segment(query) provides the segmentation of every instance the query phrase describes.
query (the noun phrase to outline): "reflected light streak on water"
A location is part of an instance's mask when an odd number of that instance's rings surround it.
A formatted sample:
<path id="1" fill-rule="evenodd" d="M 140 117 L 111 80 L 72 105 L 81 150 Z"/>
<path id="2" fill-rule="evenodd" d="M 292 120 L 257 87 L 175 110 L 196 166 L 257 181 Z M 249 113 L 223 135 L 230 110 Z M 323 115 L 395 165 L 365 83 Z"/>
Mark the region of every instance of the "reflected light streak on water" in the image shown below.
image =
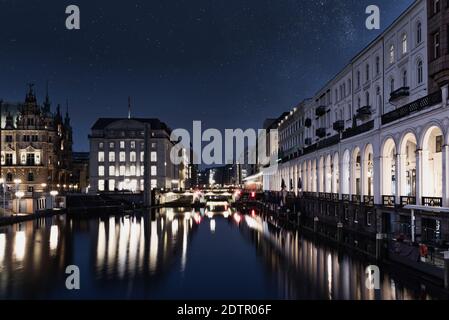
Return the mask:
<path id="1" fill-rule="evenodd" d="M 0 235 L 0 267 L 3 267 L 3 261 L 5 256 L 6 246 L 6 235 L 2 233 Z"/>
<path id="2" fill-rule="evenodd" d="M 21 261 L 24 259 L 26 246 L 26 238 L 25 231 L 17 231 L 15 235 L 14 252 L 15 257 L 17 261 Z"/>
<path id="3" fill-rule="evenodd" d="M 47 292 L 38 288 L 47 288 L 52 297 L 71 298 L 70 293 L 65 291 L 57 292 L 61 286 L 57 281 L 65 276 L 63 266 L 69 263 L 84 266 L 81 272 L 89 278 L 90 287 L 87 298 L 189 298 L 210 298 L 287 299 L 406 299 L 427 297 L 427 291 L 383 271 L 381 290 L 376 292 L 365 289 L 364 271 L 368 262 L 330 247 L 313 238 L 306 237 L 300 231 L 283 227 L 278 222 L 256 214 L 246 214 L 233 211 L 229 216 L 222 212 L 215 212 L 212 219 L 201 222 L 201 215 L 194 211 L 161 210 L 157 215 L 85 220 L 67 220 L 73 227 L 72 232 L 65 233 L 65 220 L 57 225 L 48 224 L 38 228 L 31 221 L 20 226 L 26 233 L 15 226 L 6 233 L 0 233 L 0 280 L 15 279 L 8 286 L 0 285 L 0 300 L 9 292 L 25 293 L 24 297 L 45 298 Z M 40 239 L 49 241 L 51 250 L 43 250 Z M 238 272 L 229 272 L 230 266 Z M 54 277 L 59 274 L 63 277 Z"/>

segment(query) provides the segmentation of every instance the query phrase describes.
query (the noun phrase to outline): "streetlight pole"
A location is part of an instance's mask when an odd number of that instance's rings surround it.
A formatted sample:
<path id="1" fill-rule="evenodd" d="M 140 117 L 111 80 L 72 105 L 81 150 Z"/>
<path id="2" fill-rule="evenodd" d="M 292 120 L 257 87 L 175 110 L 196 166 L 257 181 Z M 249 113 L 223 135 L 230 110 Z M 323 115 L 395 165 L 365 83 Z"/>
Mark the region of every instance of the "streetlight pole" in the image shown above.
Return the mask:
<path id="1" fill-rule="evenodd" d="M 20 179 L 16 179 L 14 180 L 15 186 L 15 197 L 18 198 L 21 193 L 19 193 L 19 186 L 21 182 L 21 180 Z M 17 208 L 17 214 L 19 210 L 19 202 Z M 22 197 L 24 195 L 23 193 Z M 20 198 L 19 201 L 20 203 Z"/>

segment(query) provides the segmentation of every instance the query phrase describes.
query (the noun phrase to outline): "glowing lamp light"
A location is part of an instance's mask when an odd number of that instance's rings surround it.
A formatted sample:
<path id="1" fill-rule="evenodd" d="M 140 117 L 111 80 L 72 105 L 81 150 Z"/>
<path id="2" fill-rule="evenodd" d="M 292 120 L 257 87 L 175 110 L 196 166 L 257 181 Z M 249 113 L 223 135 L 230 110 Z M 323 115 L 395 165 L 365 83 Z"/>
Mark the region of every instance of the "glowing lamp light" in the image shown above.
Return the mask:
<path id="1" fill-rule="evenodd" d="M 251 192 L 251 198 L 255 198 L 256 194 L 255 192 Z"/>
<path id="2" fill-rule="evenodd" d="M 59 194 L 58 191 L 52 190 L 54 191 L 50 191 L 50 195 L 54 197 L 58 195 Z"/>
<path id="3" fill-rule="evenodd" d="M 256 215 L 256 213 L 254 209 L 252 209 L 251 212 L 252 217 L 255 217 Z"/>
<path id="4" fill-rule="evenodd" d="M 20 184 L 21 183 L 21 179 L 15 179 L 14 182 L 16 184 Z"/>
<path id="5" fill-rule="evenodd" d="M 17 191 L 15 194 L 15 195 L 17 198 L 21 198 L 25 196 L 23 195 L 25 195 L 23 191 Z"/>

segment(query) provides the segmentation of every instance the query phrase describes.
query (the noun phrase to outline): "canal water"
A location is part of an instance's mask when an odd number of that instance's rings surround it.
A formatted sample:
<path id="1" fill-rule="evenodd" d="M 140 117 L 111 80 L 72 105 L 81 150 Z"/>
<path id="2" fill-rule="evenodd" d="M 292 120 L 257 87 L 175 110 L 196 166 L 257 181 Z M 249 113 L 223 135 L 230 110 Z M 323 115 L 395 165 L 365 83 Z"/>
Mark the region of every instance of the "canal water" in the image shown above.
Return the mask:
<path id="1" fill-rule="evenodd" d="M 52 217 L 0 228 L 0 299 L 241 299 L 434 299 L 419 280 L 403 280 L 381 269 L 381 290 L 368 290 L 365 285 L 365 269 L 370 263 L 360 258 L 342 253 L 328 246 L 306 238 L 298 230 L 287 230 L 277 225 L 272 219 L 259 216 L 254 212 L 243 214 L 229 210 L 224 212 L 195 211 L 180 209 L 162 209 L 157 215 L 79 219 L 70 219 L 65 216 Z M 80 290 L 70 291 L 65 288 L 65 270 L 68 265 L 77 265 L 80 271 Z"/>

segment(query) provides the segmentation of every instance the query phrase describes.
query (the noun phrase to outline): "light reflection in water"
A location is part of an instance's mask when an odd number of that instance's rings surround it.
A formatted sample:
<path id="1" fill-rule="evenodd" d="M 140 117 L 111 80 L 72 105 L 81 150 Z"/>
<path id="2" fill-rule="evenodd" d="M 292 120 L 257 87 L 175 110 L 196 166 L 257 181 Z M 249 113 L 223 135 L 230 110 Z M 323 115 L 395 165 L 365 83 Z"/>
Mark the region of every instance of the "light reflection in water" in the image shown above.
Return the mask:
<path id="1" fill-rule="evenodd" d="M 6 243 L 6 238 L 5 234 L 1 233 L 0 236 L 0 267 L 2 267 L 4 258 L 5 257 Z"/>
<path id="2" fill-rule="evenodd" d="M 26 242 L 26 238 L 25 231 L 17 231 L 15 235 L 14 254 L 17 261 L 22 261 L 24 258 L 25 254 Z"/>
<path id="3" fill-rule="evenodd" d="M 206 288 L 218 293 L 227 286 L 234 288 L 232 293 L 240 294 L 240 286 L 245 286 L 249 298 L 265 297 L 296 299 L 416 299 L 423 295 L 428 298 L 425 289 L 417 289 L 414 283 L 405 285 L 401 280 L 383 273 L 380 292 L 366 290 L 364 286 L 364 271 L 368 263 L 304 237 L 300 231 L 282 228 L 273 221 L 252 213 L 248 215 L 235 212 L 230 215 L 225 213 L 215 213 L 210 220 L 194 210 L 181 212 L 171 209 L 152 216 L 113 217 L 87 220 L 71 220 L 57 224 L 50 223 L 38 228 L 31 222 L 11 229 L 6 233 L 0 233 L 0 283 L 0 298 L 8 298 L 9 285 L 3 285 L 6 279 L 15 278 L 13 292 L 27 292 L 23 296 L 45 298 L 37 287 L 48 288 L 49 292 L 61 286 L 56 281 L 55 273 L 64 275 L 64 266 L 71 264 L 85 265 L 82 272 L 90 275 L 92 289 L 91 296 L 95 298 L 107 298 L 116 293 L 121 297 L 152 298 L 162 291 L 170 297 L 191 297 L 182 295 Z M 237 274 L 228 272 L 231 261 L 238 261 Z M 204 271 L 205 263 L 213 272 Z M 248 281 L 254 284 L 254 288 L 247 286 Z M 69 292 L 57 292 L 64 297 Z M 199 297 L 211 298 L 207 294 Z M 220 279 L 216 278 L 217 273 L 221 274 Z"/>
<path id="4" fill-rule="evenodd" d="M 58 246 L 59 233 L 59 229 L 57 225 L 52 225 L 50 229 L 50 235 L 49 242 L 50 250 L 53 254 L 55 253 Z"/>

